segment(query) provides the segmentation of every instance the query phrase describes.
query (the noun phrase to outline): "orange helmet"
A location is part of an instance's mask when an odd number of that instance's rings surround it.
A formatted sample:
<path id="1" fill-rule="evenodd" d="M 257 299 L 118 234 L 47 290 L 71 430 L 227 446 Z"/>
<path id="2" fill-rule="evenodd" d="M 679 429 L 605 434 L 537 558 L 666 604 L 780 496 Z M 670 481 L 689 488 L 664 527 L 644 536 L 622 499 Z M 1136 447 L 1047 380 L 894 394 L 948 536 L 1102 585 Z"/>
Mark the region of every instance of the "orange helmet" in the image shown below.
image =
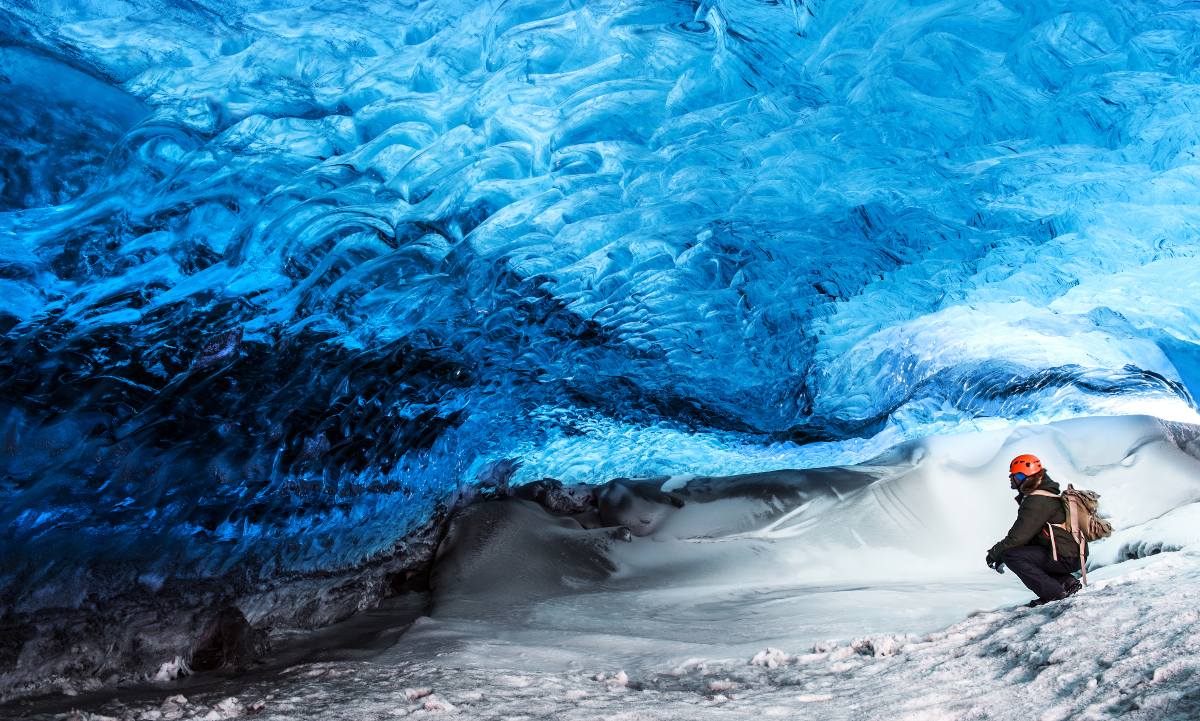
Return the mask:
<path id="1" fill-rule="evenodd" d="M 1015 457 L 1010 463 L 1010 475 L 1017 473 L 1022 473 L 1026 476 L 1031 476 L 1043 470 L 1043 466 L 1040 460 L 1035 456 L 1031 454 L 1023 454 Z"/>

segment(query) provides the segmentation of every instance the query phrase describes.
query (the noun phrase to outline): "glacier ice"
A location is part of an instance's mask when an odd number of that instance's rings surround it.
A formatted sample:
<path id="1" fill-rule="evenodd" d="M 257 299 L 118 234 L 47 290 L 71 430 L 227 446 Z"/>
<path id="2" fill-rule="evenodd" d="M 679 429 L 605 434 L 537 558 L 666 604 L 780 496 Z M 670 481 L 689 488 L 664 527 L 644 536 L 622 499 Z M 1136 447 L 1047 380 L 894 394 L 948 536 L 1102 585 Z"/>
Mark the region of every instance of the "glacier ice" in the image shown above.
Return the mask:
<path id="1" fill-rule="evenodd" d="M 1200 10 L 1185 2 L 1084 3 L 1073 0 L 727 0 L 575 3 L 556 0 L 331 2 L 89 0 L 81 3 L 0 1 L 0 151 L 5 159 L 0 197 L 0 537 L 2 608 L 78 602 L 104 580 L 278 573 L 340 567 L 383 552 L 497 460 L 515 459 L 513 480 L 601 481 L 620 475 L 723 473 L 860 461 L 903 439 L 994 424 L 1152 410 L 1189 415 L 1200 380 L 1197 85 Z"/>

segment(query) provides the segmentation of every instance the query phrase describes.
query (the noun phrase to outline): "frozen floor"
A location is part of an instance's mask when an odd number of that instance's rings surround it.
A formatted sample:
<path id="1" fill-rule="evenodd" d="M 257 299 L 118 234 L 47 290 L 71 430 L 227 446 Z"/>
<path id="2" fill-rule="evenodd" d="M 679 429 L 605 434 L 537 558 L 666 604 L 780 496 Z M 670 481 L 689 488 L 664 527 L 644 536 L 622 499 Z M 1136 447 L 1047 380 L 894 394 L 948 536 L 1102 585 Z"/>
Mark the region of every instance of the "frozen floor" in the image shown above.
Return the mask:
<path id="1" fill-rule="evenodd" d="M 396 642 L 295 664 L 281 671 L 100 701 L 80 700 L 79 718 L 164 719 L 194 718 L 349 719 L 444 716 L 474 719 L 951 719 L 1148 719 L 1178 721 L 1200 719 L 1200 552 L 1196 502 L 1200 497 L 1200 465 L 1193 456 L 1194 435 L 1149 419 L 1095 419 L 1013 432 L 930 440 L 835 482 L 797 474 L 718 484 L 725 492 L 692 492 L 682 509 L 646 507 L 653 517 L 649 535 L 623 542 L 604 529 L 586 530 L 523 500 L 474 505 L 459 519 L 438 562 L 432 606 Z M 1020 605 L 1030 596 L 1010 574 L 996 575 L 983 566 L 983 552 L 1010 524 L 1014 509 L 1002 471 L 1015 446 L 1040 453 L 1057 479 L 1100 491 L 1120 533 L 1096 549 L 1091 587 L 1068 600 L 1033 610 Z"/>
<path id="2" fill-rule="evenodd" d="M 1145 719 L 1189 721 L 1200 716 L 1200 556 L 1175 552 L 1129 563 L 1114 578 L 1094 579 L 1092 587 L 1070 600 L 1033 610 L 1021 607 L 978 612 L 940 631 L 913 635 L 868 633 L 833 644 L 764 644 L 755 655 L 731 656 L 718 639 L 699 633 L 690 645 L 675 640 L 656 648 L 650 639 L 586 635 L 560 637 L 564 644 L 552 646 L 553 633 L 434 621 L 418 623 L 415 644 L 400 643 L 373 659 L 302 664 L 273 679 L 208 689 L 183 701 L 179 696 L 125 706 L 109 703 L 94 713 L 129 719 L 232 718 L 251 713 L 262 719 L 377 719 L 450 715 L 473 719 L 752 719 Z M 937 590 L 879 590 L 890 601 L 920 604 Z M 678 663 L 648 661 L 689 649 L 698 655 Z M 918 615 L 910 611 L 895 614 L 896 624 L 913 629 Z M 858 605 L 848 604 L 840 622 L 850 626 Z M 849 591 L 848 599 L 870 600 L 874 593 Z M 728 629 L 749 635 L 737 620 Z M 630 664 L 612 662 L 623 655 Z"/>

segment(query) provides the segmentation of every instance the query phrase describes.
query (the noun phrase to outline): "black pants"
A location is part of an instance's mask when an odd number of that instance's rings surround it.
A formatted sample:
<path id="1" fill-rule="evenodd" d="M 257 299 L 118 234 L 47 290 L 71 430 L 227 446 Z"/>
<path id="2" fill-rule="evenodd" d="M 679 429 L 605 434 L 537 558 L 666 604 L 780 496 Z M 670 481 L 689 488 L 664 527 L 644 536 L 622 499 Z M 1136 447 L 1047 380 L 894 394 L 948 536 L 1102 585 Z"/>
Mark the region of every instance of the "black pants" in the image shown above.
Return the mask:
<path id="1" fill-rule="evenodd" d="M 1001 554 L 1001 560 L 1022 582 L 1042 600 L 1054 600 L 1063 596 L 1065 584 L 1073 578 L 1072 574 L 1080 569 L 1080 559 L 1060 556 L 1058 561 L 1053 560 L 1050 549 L 1035 545 L 1027 545 L 1008 549 Z"/>

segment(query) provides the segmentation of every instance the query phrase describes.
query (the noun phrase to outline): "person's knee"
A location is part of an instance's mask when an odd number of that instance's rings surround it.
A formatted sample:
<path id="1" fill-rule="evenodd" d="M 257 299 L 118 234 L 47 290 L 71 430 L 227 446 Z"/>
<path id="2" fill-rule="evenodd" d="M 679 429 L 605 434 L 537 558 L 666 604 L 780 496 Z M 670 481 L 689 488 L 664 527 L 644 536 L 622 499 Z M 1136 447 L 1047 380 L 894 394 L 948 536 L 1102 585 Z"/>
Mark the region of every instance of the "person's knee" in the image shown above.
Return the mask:
<path id="1" fill-rule="evenodd" d="M 1001 561 L 1007 565 L 1012 565 L 1015 563 L 1020 563 L 1028 559 L 1028 555 L 1024 547 L 1014 547 L 1002 551 L 1001 556 Z"/>

